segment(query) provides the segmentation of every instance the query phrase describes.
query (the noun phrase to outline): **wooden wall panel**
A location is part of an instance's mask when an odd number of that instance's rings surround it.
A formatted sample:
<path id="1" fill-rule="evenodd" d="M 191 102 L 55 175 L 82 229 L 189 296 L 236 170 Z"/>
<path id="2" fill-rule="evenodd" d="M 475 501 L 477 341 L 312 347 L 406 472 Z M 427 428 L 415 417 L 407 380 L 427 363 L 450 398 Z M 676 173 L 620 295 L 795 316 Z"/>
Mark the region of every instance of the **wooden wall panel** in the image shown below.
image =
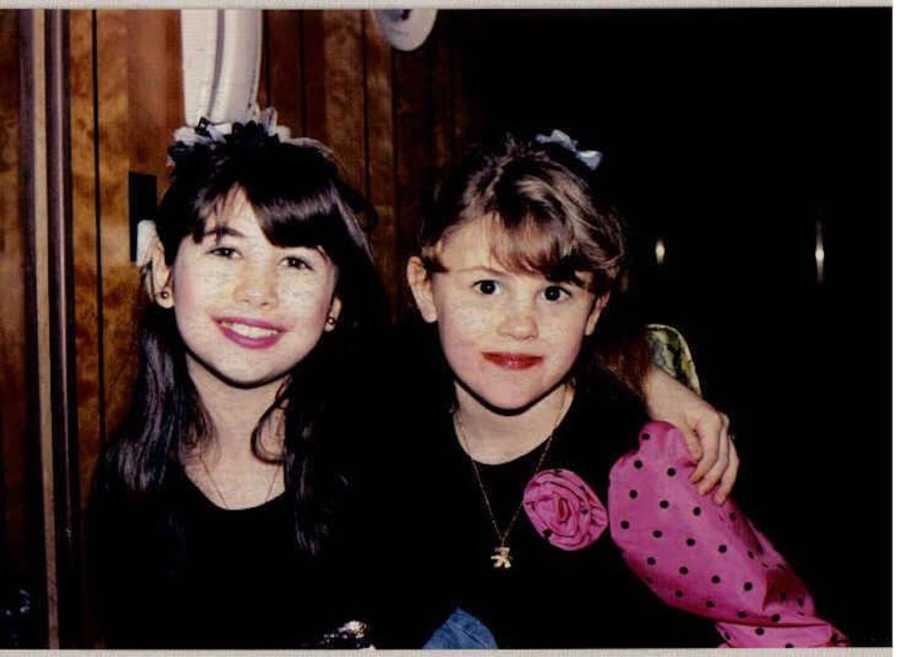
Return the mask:
<path id="1" fill-rule="evenodd" d="M 75 368 L 79 454 L 79 465 L 82 481 L 82 502 L 86 502 L 92 466 L 100 449 L 102 436 L 102 412 L 99 325 L 98 275 L 95 158 L 94 58 L 92 36 L 93 12 L 84 10 L 69 12 L 69 62 L 72 205 L 73 268 Z"/>
<path id="2" fill-rule="evenodd" d="M 303 46 L 302 63 L 303 135 L 325 141 L 326 135 L 325 92 L 326 86 L 326 77 L 322 74 L 326 64 L 324 25 L 326 12 L 318 10 L 301 11 L 301 41 Z"/>
<path id="3" fill-rule="evenodd" d="M 70 48 L 69 52 L 70 116 L 72 147 L 72 191 L 73 213 L 76 368 L 78 404 L 79 458 L 82 484 L 82 504 L 86 503 L 91 474 L 104 441 L 116 428 L 129 404 L 136 363 L 134 318 L 139 292 L 138 273 L 129 257 L 128 171 L 157 176 L 157 192 L 161 196 L 167 185 L 166 151 L 175 130 L 183 124 L 179 12 L 175 11 L 73 11 L 69 13 Z"/>
<path id="4" fill-rule="evenodd" d="M 127 41 L 119 46 L 127 51 L 127 127 L 129 170 L 157 176 L 157 191 L 160 196 L 165 190 L 167 148 L 175 130 L 184 124 L 182 93 L 180 16 L 178 11 L 159 11 L 141 10 L 126 12 Z"/>
<path id="5" fill-rule="evenodd" d="M 118 426 L 130 402 L 135 363 L 133 314 L 138 285 L 135 269 L 129 258 L 128 175 L 130 163 L 128 81 L 129 20 L 127 11 L 99 11 L 97 15 L 97 107 L 99 130 L 100 247 L 102 276 L 102 360 L 105 401 L 105 431 L 107 435 Z"/>
<path id="6" fill-rule="evenodd" d="M 29 435 L 27 423 L 27 395 L 28 385 L 26 365 L 25 270 L 24 218 L 22 212 L 21 197 L 24 192 L 21 177 L 20 89 L 18 31 L 18 12 L 4 9 L 0 14 L 0 287 L 3 291 L 3 311 L 0 315 L 0 467 L 0 558 L 6 560 L 0 569 L 9 575 L 24 576 L 29 558 L 26 542 L 29 503 L 27 499 Z"/>
<path id="7" fill-rule="evenodd" d="M 321 73 L 324 83 L 322 90 L 325 110 L 324 140 L 335 152 L 346 170 L 349 182 L 359 189 L 364 188 L 366 176 L 365 155 L 364 49 L 363 44 L 363 11 L 331 11 L 322 13 L 322 24 L 324 48 L 327 55 Z"/>
<path id="8" fill-rule="evenodd" d="M 436 168 L 441 168 L 454 159 L 455 115 L 453 82 L 455 74 L 453 57 L 454 51 L 446 39 L 447 22 L 439 19 L 435 24 L 431 38 L 430 48 L 429 79 L 432 109 L 433 161 Z"/>
<path id="9" fill-rule="evenodd" d="M 278 123 L 289 127 L 293 136 L 302 136 L 304 131 L 302 83 L 303 79 L 302 64 L 302 34 L 301 13 L 296 11 L 263 11 L 265 36 L 263 59 L 259 95 L 261 108 L 273 106 L 278 110 Z"/>
<path id="10" fill-rule="evenodd" d="M 378 33 L 371 12 L 364 12 L 365 79 L 366 171 L 366 184 L 364 190 L 379 215 L 379 223 L 371 238 L 378 270 L 385 284 L 389 302 L 394 313 L 397 309 L 403 265 L 397 258 L 397 245 L 394 143 L 392 55 L 391 47 Z"/>
<path id="11" fill-rule="evenodd" d="M 421 215 L 423 193 L 430 184 L 433 165 L 432 91 L 430 81 L 430 59 L 434 41 L 430 40 L 413 52 L 394 52 L 394 103 L 395 113 L 394 134 L 396 170 L 396 226 L 397 236 L 395 257 L 402 260 L 415 252 L 417 226 Z"/>

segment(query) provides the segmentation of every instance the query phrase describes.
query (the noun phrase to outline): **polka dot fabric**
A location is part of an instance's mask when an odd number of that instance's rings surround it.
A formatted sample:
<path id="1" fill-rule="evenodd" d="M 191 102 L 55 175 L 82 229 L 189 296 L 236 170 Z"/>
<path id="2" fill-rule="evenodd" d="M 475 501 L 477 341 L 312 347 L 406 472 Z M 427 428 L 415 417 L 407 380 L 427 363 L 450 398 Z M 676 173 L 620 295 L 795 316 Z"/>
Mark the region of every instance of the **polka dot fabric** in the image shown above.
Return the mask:
<path id="1" fill-rule="evenodd" d="M 666 422 L 650 422 L 640 432 L 638 450 L 630 452 L 618 460 L 610 472 L 609 509 L 611 535 L 631 569 L 667 604 L 713 620 L 727 647 L 811 647 L 848 644 L 846 636 L 816 614 L 813 600 L 801 580 L 762 534 L 758 532 L 730 500 L 720 507 L 713 502 L 711 495 L 700 496 L 689 480 L 694 468 L 680 431 Z"/>

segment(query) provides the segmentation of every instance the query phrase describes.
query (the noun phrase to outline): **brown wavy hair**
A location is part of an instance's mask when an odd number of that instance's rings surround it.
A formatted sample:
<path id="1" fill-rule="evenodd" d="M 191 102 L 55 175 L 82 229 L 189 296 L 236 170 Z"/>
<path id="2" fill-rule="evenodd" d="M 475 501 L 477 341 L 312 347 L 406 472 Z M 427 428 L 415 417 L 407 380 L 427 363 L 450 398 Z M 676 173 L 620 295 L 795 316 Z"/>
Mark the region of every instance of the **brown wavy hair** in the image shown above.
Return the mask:
<path id="1" fill-rule="evenodd" d="M 458 166 L 450 168 L 438 185 L 419 230 L 419 252 L 428 273 L 446 271 L 439 257 L 441 243 L 457 230 L 474 221 L 486 221 L 492 256 L 509 271 L 541 274 L 549 280 L 582 284 L 578 273 L 589 273 L 587 288 L 599 295 L 610 293 L 610 298 L 593 335 L 585 340 L 573 374 L 580 376 L 596 366 L 611 372 L 634 393 L 643 399 L 642 382 L 650 365 L 650 351 L 636 317 L 622 300 L 627 288 L 627 243 L 624 222 L 613 206 L 606 189 L 595 181 L 593 171 L 569 149 L 555 142 L 540 142 L 507 133 L 498 139 L 471 150 Z"/>

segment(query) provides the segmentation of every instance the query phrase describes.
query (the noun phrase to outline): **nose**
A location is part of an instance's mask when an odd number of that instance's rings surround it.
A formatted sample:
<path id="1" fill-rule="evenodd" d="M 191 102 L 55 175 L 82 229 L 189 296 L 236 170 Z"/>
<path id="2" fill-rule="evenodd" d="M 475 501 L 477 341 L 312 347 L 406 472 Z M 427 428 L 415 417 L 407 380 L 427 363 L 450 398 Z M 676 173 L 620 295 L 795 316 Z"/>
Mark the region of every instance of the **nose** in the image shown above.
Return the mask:
<path id="1" fill-rule="evenodd" d="M 243 269 L 234 291 L 236 300 L 242 303 L 261 308 L 269 308 L 277 306 L 278 298 L 276 276 L 265 267 L 248 263 Z"/>
<path id="2" fill-rule="evenodd" d="M 530 303 L 525 302 L 513 305 L 502 322 L 499 328 L 500 334 L 517 340 L 530 340 L 538 337 L 539 332 L 537 319 L 535 315 L 535 310 Z"/>

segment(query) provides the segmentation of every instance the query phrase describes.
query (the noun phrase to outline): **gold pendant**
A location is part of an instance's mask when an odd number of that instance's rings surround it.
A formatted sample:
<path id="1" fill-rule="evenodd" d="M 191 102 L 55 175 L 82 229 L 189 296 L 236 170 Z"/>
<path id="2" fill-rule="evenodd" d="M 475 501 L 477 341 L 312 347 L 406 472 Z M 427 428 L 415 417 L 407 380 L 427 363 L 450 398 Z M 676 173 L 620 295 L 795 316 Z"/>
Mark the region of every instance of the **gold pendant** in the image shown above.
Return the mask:
<path id="1" fill-rule="evenodd" d="M 495 548 L 494 553 L 491 558 L 494 562 L 494 568 L 503 568 L 507 569 L 511 568 L 511 563 L 510 548 L 505 546 L 500 546 Z"/>

